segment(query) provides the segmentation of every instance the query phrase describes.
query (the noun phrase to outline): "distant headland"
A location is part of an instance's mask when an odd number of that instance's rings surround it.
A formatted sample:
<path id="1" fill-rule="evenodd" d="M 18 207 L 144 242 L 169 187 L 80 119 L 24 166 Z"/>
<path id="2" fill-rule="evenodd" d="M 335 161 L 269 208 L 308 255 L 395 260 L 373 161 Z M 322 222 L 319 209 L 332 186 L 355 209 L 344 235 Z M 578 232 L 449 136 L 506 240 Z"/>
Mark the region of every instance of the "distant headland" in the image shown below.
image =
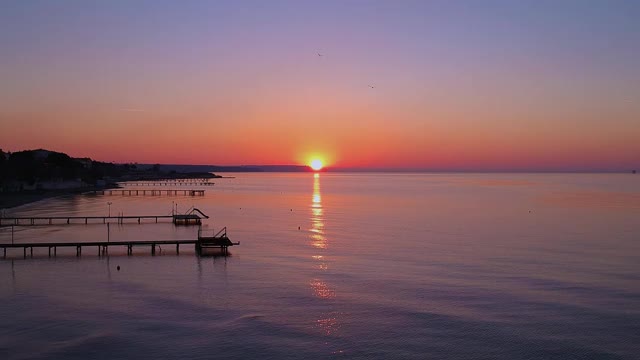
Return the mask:
<path id="1" fill-rule="evenodd" d="M 4 153 L 0 148 L 0 208 L 8 208 L 54 196 L 84 192 L 98 188 L 107 188 L 116 187 L 117 182 L 125 181 L 158 180 L 185 178 L 221 178 L 208 170 L 187 169 L 183 170 L 173 169 L 157 164 L 150 165 L 124 164 L 118 164 L 96 161 L 89 158 L 74 158 L 64 153 L 42 149 L 21 151 L 10 153 Z"/>

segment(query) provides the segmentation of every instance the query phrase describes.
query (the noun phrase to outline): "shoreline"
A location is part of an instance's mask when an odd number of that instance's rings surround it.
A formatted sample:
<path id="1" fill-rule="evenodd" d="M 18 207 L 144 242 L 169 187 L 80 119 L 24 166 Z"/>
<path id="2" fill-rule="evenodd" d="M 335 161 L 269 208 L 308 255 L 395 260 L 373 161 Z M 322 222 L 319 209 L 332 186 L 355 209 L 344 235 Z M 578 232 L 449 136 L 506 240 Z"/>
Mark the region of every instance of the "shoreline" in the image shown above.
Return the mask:
<path id="1" fill-rule="evenodd" d="M 79 194 L 85 191 L 41 191 L 23 192 L 0 194 L 0 210 L 9 210 L 20 206 L 38 202 L 39 201 L 60 196 L 76 194 Z"/>
<path id="2" fill-rule="evenodd" d="M 49 190 L 40 190 L 6 193 L 0 193 L 0 210 L 9 210 L 20 206 L 38 202 L 47 199 L 69 195 L 78 195 L 89 191 L 98 190 L 119 188 L 116 184 L 99 187 L 89 187 L 73 189 Z"/>
<path id="3" fill-rule="evenodd" d="M 0 192 L 0 210 L 9 210 L 20 206 L 38 202 L 47 199 L 61 196 L 81 194 L 90 191 L 98 190 L 115 189 L 120 188 L 117 182 L 146 181 L 155 181 L 200 178 L 212 179 L 221 178 L 234 178 L 232 177 L 226 177 L 210 173 L 195 173 L 184 173 L 153 175 L 152 176 L 144 175 L 131 177 L 130 179 L 120 179 L 116 182 L 101 187 L 91 186 L 81 188 L 53 190 L 39 190 L 16 192 L 4 193 Z"/>

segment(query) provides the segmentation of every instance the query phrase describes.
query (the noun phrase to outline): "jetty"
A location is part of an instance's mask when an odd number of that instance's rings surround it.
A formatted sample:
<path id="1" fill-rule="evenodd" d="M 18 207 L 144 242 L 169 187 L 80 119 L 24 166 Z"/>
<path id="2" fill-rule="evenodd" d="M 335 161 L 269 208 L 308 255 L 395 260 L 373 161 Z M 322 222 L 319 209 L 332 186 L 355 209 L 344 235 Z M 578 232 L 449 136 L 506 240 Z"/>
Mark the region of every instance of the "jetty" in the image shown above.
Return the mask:
<path id="1" fill-rule="evenodd" d="M 121 185 L 126 186 L 186 186 L 212 186 L 216 183 L 207 181 L 138 181 L 136 182 L 129 182 L 121 183 Z"/>
<path id="2" fill-rule="evenodd" d="M 180 195 L 189 196 L 204 196 L 206 190 L 184 189 L 173 189 L 169 190 L 151 189 L 105 189 L 103 190 L 93 190 L 86 193 L 86 194 L 103 195 L 111 195 L 134 196 L 140 196 L 138 195 L 147 196 L 176 196 Z"/>
<path id="3" fill-rule="evenodd" d="M 81 256 L 83 248 L 96 248 L 98 256 L 107 255 L 110 247 L 126 247 L 127 255 L 133 255 L 133 247 L 149 247 L 152 255 L 156 255 L 157 250 L 162 251 L 161 245 L 176 245 L 176 254 L 179 254 L 181 245 L 195 245 L 195 250 L 198 255 L 202 255 L 202 252 L 207 249 L 219 249 L 224 255 L 228 254 L 228 248 L 235 245 L 240 245 L 240 242 L 233 242 L 228 238 L 226 226 L 221 229 L 221 230 L 211 236 L 204 236 L 199 230 L 197 239 L 179 240 L 148 240 L 134 241 L 130 240 L 124 241 L 105 241 L 83 242 L 40 242 L 18 243 L 0 243 L 0 246 L 3 250 L 3 258 L 7 257 L 7 249 L 18 248 L 23 248 L 23 258 L 27 258 L 27 249 L 31 258 L 33 255 L 34 248 L 48 248 L 48 257 L 57 256 L 57 248 L 75 248 L 77 258 Z"/>
<path id="4" fill-rule="evenodd" d="M 130 215 L 126 216 L 122 215 L 114 216 L 43 216 L 21 217 L 0 217 L 0 226 L 24 226 L 47 225 L 60 225 L 100 223 L 104 224 L 113 220 L 119 224 L 123 224 L 127 221 L 136 221 L 140 224 L 144 220 L 150 220 L 156 223 L 160 220 L 171 219 L 175 225 L 201 225 L 203 219 L 210 218 L 197 208 L 191 208 L 187 213 L 183 214 L 161 215 Z"/>

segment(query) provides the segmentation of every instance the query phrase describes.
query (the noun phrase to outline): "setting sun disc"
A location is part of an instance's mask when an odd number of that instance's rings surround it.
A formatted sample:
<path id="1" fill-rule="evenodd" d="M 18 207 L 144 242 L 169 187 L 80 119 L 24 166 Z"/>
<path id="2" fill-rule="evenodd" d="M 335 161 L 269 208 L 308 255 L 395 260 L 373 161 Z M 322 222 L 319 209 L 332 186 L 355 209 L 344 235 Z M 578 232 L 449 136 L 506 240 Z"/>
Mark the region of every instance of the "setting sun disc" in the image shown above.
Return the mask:
<path id="1" fill-rule="evenodd" d="M 322 169 L 323 165 L 322 161 L 318 159 L 315 159 L 311 161 L 310 166 L 313 170 L 317 171 Z"/>

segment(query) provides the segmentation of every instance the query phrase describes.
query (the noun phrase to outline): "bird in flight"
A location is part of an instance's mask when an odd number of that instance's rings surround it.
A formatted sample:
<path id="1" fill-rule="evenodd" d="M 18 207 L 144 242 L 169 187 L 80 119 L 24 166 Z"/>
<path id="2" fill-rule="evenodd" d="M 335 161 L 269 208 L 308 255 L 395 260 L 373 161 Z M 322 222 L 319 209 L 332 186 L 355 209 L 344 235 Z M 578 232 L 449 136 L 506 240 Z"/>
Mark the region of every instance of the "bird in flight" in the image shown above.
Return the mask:
<path id="1" fill-rule="evenodd" d="M 319 53 L 316 54 L 320 57 L 325 56 L 323 54 Z"/>
<path id="2" fill-rule="evenodd" d="M 369 85 L 367 85 L 371 88 L 375 88 L 375 86 Z"/>

